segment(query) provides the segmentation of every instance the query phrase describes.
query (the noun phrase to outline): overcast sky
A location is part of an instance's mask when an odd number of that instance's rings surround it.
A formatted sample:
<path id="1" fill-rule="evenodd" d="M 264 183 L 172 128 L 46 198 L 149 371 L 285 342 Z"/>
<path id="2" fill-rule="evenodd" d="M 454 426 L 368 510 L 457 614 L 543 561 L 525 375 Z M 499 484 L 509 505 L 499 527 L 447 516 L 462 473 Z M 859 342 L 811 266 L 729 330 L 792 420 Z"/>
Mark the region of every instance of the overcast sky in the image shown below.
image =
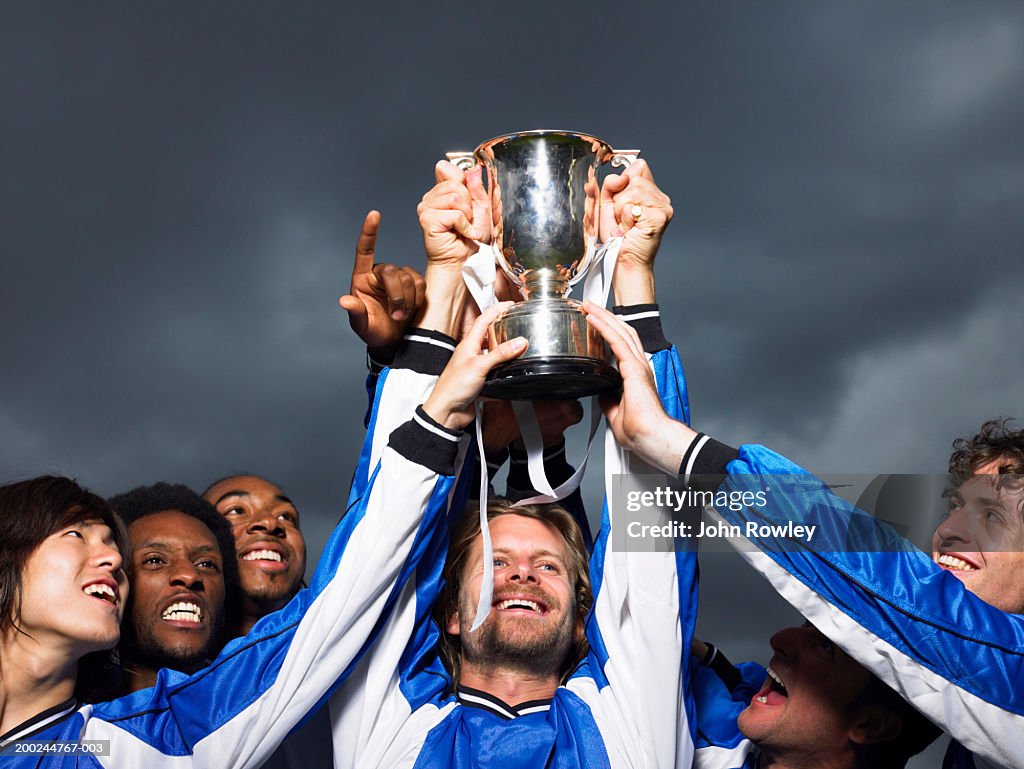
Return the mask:
<path id="1" fill-rule="evenodd" d="M 762 442 L 821 472 L 941 472 L 951 441 L 993 415 L 1021 415 L 1024 261 L 1024 5 L 1012 2 L 698 2 L 622 4 L 592 3 L 309 4 L 6 3 L 0 8 L 2 273 L 0 315 L 4 349 L 0 407 L 0 481 L 51 471 L 75 476 L 104 495 L 161 479 L 199 486 L 237 469 L 266 474 L 296 498 L 316 550 L 339 511 L 362 436 L 363 354 L 335 301 L 347 288 L 358 224 L 371 206 L 384 212 L 380 256 L 417 265 L 423 261 L 414 209 L 440 156 L 510 131 L 547 127 L 588 131 L 618 146 L 640 147 L 677 211 L 658 261 L 659 296 L 667 329 L 687 364 L 695 426 L 731 443 Z M 705 595 L 722 597 L 733 564 Z M 778 621 L 768 605 L 748 613 Z M 727 616 L 706 600 L 705 616 Z"/>

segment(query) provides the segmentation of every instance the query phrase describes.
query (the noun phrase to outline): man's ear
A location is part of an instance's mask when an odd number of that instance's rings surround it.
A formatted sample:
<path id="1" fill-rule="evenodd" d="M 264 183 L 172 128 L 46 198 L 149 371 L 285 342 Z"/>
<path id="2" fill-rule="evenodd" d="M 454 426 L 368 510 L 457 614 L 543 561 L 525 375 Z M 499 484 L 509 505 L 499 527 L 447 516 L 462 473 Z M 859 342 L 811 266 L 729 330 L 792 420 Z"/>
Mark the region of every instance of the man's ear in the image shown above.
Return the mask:
<path id="1" fill-rule="evenodd" d="M 891 710 L 882 706 L 870 706 L 860 710 L 849 730 L 849 738 L 852 742 L 865 745 L 892 740 L 898 736 L 902 728 L 902 719 Z"/>

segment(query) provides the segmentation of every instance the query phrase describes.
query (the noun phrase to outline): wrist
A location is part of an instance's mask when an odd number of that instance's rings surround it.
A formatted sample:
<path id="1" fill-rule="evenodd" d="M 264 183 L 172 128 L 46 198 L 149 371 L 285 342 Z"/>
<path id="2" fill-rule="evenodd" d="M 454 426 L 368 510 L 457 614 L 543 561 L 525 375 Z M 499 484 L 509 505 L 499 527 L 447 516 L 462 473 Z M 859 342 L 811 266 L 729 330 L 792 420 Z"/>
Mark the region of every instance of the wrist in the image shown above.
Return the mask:
<path id="1" fill-rule="evenodd" d="M 454 338 L 458 336 L 467 290 L 460 271 L 439 267 L 429 267 L 425 270 L 426 290 L 423 308 L 414 325 L 427 329 L 442 332 Z"/>
<path id="2" fill-rule="evenodd" d="M 424 413 L 437 424 L 449 430 L 456 431 L 464 430 L 472 421 L 472 416 L 441 397 L 435 397 L 436 387 L 421 407 Z"/>
<path id="3" fill-rule="evenodd" d="M 644 431 L 634 438 L 632 450 L 653 466 L 672 476 L 678 475 L 681 462 L 686 451 L 696 434 L 689 426 L 664 414 L 658 418 L 651 420 Z"/>
<path id="4" fill-rule="evenodd" d="M 432 261 L 428 258 L 423 274 L 429 290 L 430 280 L 452 286 L 459 282 L 463 282 L 462 273 L 462 268 L 465 262 L 464 259 L 441 261 Z"/>
<path id="5" fill-rule="evenodd" d="M 650 304 L 655 302 L 655 284 L 653 264 L 636 262 L 627 257 L 619 260 L 616 264 L 612 285 L 616 305 Z"/>

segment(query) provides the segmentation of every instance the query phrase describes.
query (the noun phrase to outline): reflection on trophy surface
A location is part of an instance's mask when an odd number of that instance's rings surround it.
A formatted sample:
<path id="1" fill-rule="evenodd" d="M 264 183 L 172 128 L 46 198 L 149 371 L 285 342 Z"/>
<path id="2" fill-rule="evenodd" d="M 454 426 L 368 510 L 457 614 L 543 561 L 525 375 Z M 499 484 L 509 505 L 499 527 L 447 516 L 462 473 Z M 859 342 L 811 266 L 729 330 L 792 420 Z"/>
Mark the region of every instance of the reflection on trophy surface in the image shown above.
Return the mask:
<path id="1" fill-rule="evenodd" d="M 492 214 L 494 245 L 500 267 L 520 288 L 527 301 L 517 303 L 492 324 L 489 334 L 491 346 L 521 335 L 530 343 L 523 356 L 492 371 L 482 393 L 487 396 L 515 400 L 533 400 L 575 398 L 618 389 L 621 379 L 608 361 L 608 350 L 598 333 L 590 328 L 578 302 L 565 298 L 572 286 L 583 277 L 596 252 L 600 202 L 597 169 L 604 162 L 625 166 L 639 154 L 636 150 L 616 151 L 606 142 L 584 134 L 562 131 L 532 131 L 509 134 L 482 143 L 473 153 L 448 153 L 448 158 L 465 170 L 480 162 L 486 169 Z"/>

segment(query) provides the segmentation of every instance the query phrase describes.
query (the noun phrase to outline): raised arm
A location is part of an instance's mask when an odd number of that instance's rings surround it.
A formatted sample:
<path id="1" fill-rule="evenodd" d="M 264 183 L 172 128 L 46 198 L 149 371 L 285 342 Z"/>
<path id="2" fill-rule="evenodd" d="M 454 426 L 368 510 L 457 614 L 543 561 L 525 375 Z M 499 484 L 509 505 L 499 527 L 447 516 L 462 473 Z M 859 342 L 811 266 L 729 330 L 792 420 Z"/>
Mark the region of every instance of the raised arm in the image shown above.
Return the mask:
<path id="1" fill-rule="evenodd" d="M 381 625 L 392 615 L 400 590 L 423 558 L 424 544 L 446 515 L 457 443 L 442 438 L 412 421 L 395 431 L 366 490 L 348 510 L 328 542 L 309 587 L 298 594 L 285 608 L 262 619 L 248 635 L 229 644 L 209 667 L 188 678 L 162 670 L 155 688 L 94 708 L 83 737 L 90 739 L 110 739 L 114 746 L 106 766 L 166 766 L 171 756 L 190 757 L 200 765 L 259 767 L 294 725 L 357 665 Z M 382 382 L 379 408 L 411 416 L 417 404 L 408 387 L 390 386 Z"/>
<path id="2" fill-rule="evenodd" d="M 736 546 L 741 555 L 803 615 L 853 657 L 971 751 L 1002 766 L 1017 766 L 1024 746 L 1024 620 L 985 603 L 887 526 L 830 492 L 822 482 L 788 460 L 760 446 L 743 446 L 737 451 L 659 415 L 647 385 L 635 399 L 626 387 L 621 403 L 610 407 L 609 420 L 619 440 L 667 472 L 675 465 L 680 474 L 722 480 L 721 491 L 753 499 L 761 491 L 764 503 L 719 507 L 718 516 L 744 533 L 747 546 Z M 643 372 L 635 353 L 628 381 L 643 381 Z M 612 348 L 628 352 L 628 339 L 611 337 Z M 607 325 L 607 314 L 591 312 L 595 326 Z"/>
<path id="3" fill-rule="evenodd" d="M 568 685 L 585 696 L 591 681 L 598 691 L 595 715 L 622 738 L 614 742 L 626 751 L 642 754 L 649 765 L 689 767 L 693 759 L 695 721 L 692 700 L 689 693 L 691 640 L 696 616 L 696 551 L 682 547 L 641 553 L 623 541 L 625 511 L 613 480 L 609 485 L 600 532 L 591 563 L 591 578 L 595 593 L 595 606 L 586 628 L 592 652 L 587 665 Z M 621 449 L 629 449 L 645 462 L 674 475 L 683 451 L 666 450 L 666 430 L 689 429 L 672 418 L 666 409 L 680 405 L 676 397 L 664 402 L 659 394 L 686 391 L 683 383 L 660 381 L 653 370 L 638 333 L 607 310 L 585 304 L 591 322 L 602 333 L 616 357 L 623 380 L 622 398 L 603 402 L 613 440 L 606 441 L 606 467 L 612 478 L 653 472 Z"/>
<path id="4" fill-rule="evenodd" d="M 422 299 L 408 327 L 402 324 L 398 338 L 394 336 L 395 325 L 386 337 L 393 345 L 393 352 L 373 367 L 374 350 L 370 350 L 371 366 L 380 371 L 389 366 L 388 376 L 400 375 L 414 400 L 423 402 L 437 377 L 450 358 L 462 329 L 467 293 L 461 274 L 462 263 L 477 247 L 473 239 L 477 232 L 471 219 L 484 217 L 475 213 L 467 177 L 451 164 L 443 160 L 435 168 L 436 183 L 423 197 L 417 209 L 426 258 Z M 378 399 L 374 396 L 366 421 L 369 439 L 365 444 L 354 475 L 349 499 L 350 503 L 362 494 L 392 430 L 406 418 L 405 414 L 377 408 Z M 371 225 L 372 238 L 365 227 L 357 249 L 357 258 L 371 263 L 376 231 Z M 387 318 L 387 310 L 378 294 L 376 318 Z M 371 374 L 370 386 L 375 389 L 382 384 Z M 384 329 L 387 320 L 380 320 L 378 327 Z M 478 186 L 478 173 L 474 178 Z"/>

